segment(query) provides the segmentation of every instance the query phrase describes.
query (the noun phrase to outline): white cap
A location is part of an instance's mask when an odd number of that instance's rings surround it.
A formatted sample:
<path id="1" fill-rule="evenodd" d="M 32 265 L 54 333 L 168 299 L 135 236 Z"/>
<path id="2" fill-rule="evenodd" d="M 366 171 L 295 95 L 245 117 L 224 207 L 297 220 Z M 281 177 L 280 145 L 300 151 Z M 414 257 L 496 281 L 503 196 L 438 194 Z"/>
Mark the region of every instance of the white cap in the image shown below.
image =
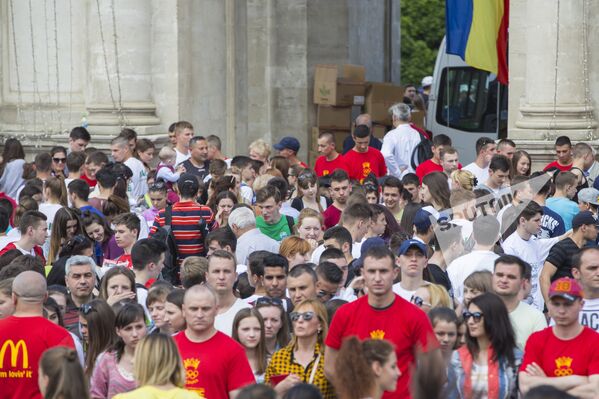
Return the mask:
<path id="1" fill-rule="evenodd" d="M 431 86 L 433 82 L 433 77 L 431 76 L 427 76 L 422 79 L 421 86 L 424 87 Z"/>

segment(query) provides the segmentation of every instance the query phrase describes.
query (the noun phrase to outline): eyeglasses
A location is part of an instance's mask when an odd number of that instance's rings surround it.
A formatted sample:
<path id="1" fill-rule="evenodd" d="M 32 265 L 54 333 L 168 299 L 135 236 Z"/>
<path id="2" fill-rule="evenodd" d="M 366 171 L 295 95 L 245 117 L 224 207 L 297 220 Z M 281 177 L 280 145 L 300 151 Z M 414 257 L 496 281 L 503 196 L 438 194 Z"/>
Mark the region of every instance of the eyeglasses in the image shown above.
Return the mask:
<path id="1" fill-rule="evenodd" d="M 313 174 L 309 173 L 303 173 L 298 176 L 298 180 L 302 181 L 309 180 L 315 180 L 315 178 Z"/>
<path id="2" fill-rule="evenodd" d="M 157 181 L 153 183 L 152 183 L 149 188 L 150 191 L 155 190 L 160 190 L 165 188 L 166 187 L 166 183 L 163 181 Z"/>
<path id="3" fill-rule="evenodd" d="M 414 304 L 419 307 L 428 306 L 428 307 L 432 307 L 433 306 L 429 303 L 424 301 L 424 299 L 418 296 L 414 295 L 411 299 L 410 302 Z"/>
<path id="4" fill-rule="evenodd" d="M 482 319 L 483 315 L 483 313 L 481 312 L 471 312 L 465 311 L 467 312 L 463 312 L 462 316 L 464 321 L 467 322 L 469 318 L 473 317 L 474 322 L 478 322 Z"/>
<path id="5" fill-rule="evenodd" d="M 319 298 L 332 297 L 336 295 L 336 292 L 330 292 L 323 290 L 319 290 L 317 293 L 317 297 Z"/>
<path id="6" fill-rule="evenodd" d="M 52 158 L 52 160 L 56 163 L 64 163 L 66 162 L 66 158 L 54 158 L 56 157 Z"/>
<path id="7" fill-rule="evenodd" d="M 87 303 L 85 304 L 84 304 L 79 308 L 83 315 L 87 315 L 96 309 L 93 308 L 93 306 L 91 303 Z"/>
<path id="8" fill-rule="evenodd" d="M 283 304 L 282 300 L 278 298 L 263 297 L 256 299 L 255 305 L 274 305 L 283 306 Z"/>
<path id="9" fill-rule="evenodd" d="M 300 312 L 291 312 L 290 314 L 290 318 L 292 322 L 297 322 L 301 317 L 305 321 L 309 321 L 313 319 L 315 315 L 315 313 L 311 311 L 307 311 L 309 312 L 298 313 Z"/>

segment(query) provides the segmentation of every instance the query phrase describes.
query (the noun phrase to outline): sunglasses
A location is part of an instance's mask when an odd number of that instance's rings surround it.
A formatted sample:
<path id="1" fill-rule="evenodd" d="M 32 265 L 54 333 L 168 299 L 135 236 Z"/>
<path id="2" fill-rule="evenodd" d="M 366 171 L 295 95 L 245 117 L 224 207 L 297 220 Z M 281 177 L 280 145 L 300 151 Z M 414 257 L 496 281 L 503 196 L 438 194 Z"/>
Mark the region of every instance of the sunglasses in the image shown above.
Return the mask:
<path id="1" fill-rule="evenodd" d="M 315 313 L 311 311 L 307 311 L 309 312 L 298 313 L 300 312 L 291 312 L 290 314 L 290 318 L 292 322 L 297 322 L 301 317 L 305 321 L 309 321 L 313 319 L 315 317 Z"/>
<path id="2" fill-rule="evenodd" d="M 52 158 L 52 160 L 56 163 L 64 163 L 66 162 L 66 158 L 54 158 L 56 157 Z"/>
<path id="3" fill-rule="evenodd" d="M 417 306 L 420 307 L 426 306 L 430 307 L 433 306 L 429 303 L 424 301 L 424 299 L 418 296 L 413 295 L 410 301 L 411 302 Z"/>
<path id="4" fill-rule="evenodd" d="M 160 190 L 165 188 L 166 187 L 166 183 L 162 181 L 158 181 L 153 183 L 152 183 L 149 188 L 151 190 Z"/>
<path id="5" fill-rule="evenodd" d="M 256 300 L 255 305 L 274 305 L 283 306 L 283 303 L 281 299 L 277 298 L 261 297 Z"/>
<path id="6" fill-rule="evenodd" d="M 85 303 L 87 304 L 84 304 L 80 307 L 80 311 L 84 314 L 82 315 L 87 315 L 96 309 L 93 308 L 93 305 L 89 303 Z"/>
<path id="7" fill-rule="evenodd" d="M 464 321 L 467 322 L 469 318 L 473 317 L 474 322 L 478 322 L 482 319 L 483 315 L 483 313 L 481 312 L 473 312 L 465 311 L 467 312 L 463 312 L 462 316 Z"/>
<path id="8" fill-rule="evenodd" d="M 319 290 L 317 293 L 317 297 L 319 298 L 332 297 L 336 295 L 336 292 L 330 292 L 322 290 Z"/>

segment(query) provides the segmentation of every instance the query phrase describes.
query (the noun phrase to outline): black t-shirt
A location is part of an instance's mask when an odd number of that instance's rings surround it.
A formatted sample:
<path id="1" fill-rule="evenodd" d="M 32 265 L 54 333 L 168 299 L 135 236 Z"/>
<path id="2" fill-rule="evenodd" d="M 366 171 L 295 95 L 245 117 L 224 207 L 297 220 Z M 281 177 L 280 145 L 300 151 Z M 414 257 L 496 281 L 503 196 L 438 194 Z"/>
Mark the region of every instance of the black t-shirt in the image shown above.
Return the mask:
<path id="1" fill-rule="evenodd" d="M 205 161 L 203 165 L 200 167 L 195 166 L 191 161 L 190 158 L 182 163 L 186 170 L 186 173 L 190 173 L 199 177 L 200 181 L 202 181 L 203 183 L 204 178 L 208 175 L 209 165 L 209 161 Z"/>
<path id="2" fill-rule="evenodd" d="M 447 290 L 451 297 L 453 297 L 452 287 L 450 279 L 447 272 L 437 265 L 429 263 L 425 270 L 428 270 L 428 279 L 425 274 L 425 279 L 432 283 L 441 285 Z"/>
<path id="3" fill-rule="evenodd" d="M 557 269 L 556 273 L 552 276 L 551 280 L 552 282 L 561 277 L 573 277 L 571 272 L 573 256 L 581 250 L 571 238 L 567 238 L 560 241 L 552 247 L 546 259 L 546 261 L 554 265 Z"/>

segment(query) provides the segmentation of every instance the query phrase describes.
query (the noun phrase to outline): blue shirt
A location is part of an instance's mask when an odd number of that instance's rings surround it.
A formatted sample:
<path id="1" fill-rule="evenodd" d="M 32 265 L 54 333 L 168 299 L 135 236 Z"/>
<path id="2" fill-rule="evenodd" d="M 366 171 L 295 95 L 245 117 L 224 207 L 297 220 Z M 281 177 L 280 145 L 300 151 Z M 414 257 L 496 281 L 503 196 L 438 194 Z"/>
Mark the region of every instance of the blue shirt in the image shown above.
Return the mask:
<path id="1" fill-rule="evenodd" d="M 105 219 L 105 215 L 101 212 L 92 206 L 91 205 L 87 205 L 82 207 L 81 206 L 80 210 L 82 213 L 87 211 L 88 212 L 96 214 L 104 219 Z"/>
<path id="2" fill-rule="evenodd" d="M 540 233 L 537 238 L 551 238 L 558 237 L 566 233 L 565 224 L 563 218 L 558 214 L 546 206 L 543 206 L 543 215 L 541 220 L 541 224 Z"/>
<path id="3" fill-rule="evenodd" d="M 559 197 L 557 198 L 553 197 L 546 200 L 546 206 L 555 212 L 562 216 L 564 223 L 566 231 L 570 230 L 572 227 L 572 221 L 574 216 L 579 213 L 579 207 L 575 202 L 563 197 Z"/>

